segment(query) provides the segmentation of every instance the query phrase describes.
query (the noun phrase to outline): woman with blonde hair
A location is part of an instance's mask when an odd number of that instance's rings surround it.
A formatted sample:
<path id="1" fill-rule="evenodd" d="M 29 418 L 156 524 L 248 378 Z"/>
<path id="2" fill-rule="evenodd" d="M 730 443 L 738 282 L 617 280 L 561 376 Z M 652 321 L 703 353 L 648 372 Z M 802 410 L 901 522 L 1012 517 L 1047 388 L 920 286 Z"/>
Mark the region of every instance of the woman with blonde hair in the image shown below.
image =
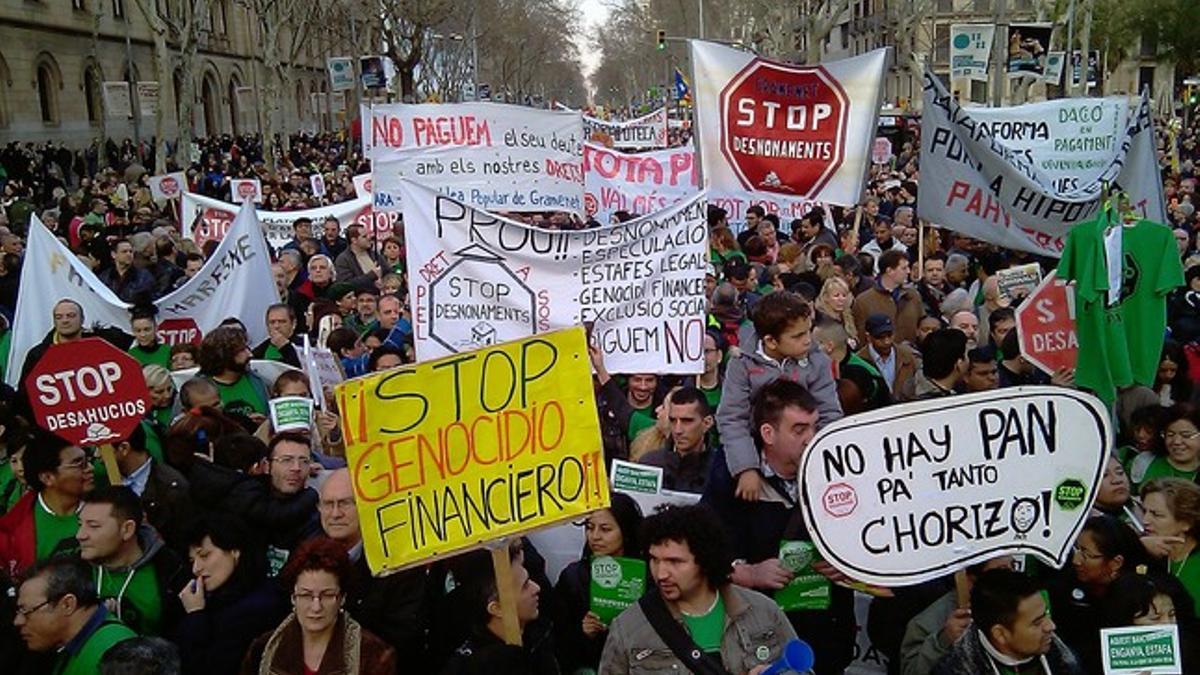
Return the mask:
<path id="1" fill-rule="evenodd" d="M 857 350 L 859 345 L 853 315 L 851 311 L 852 297 L 848 284 L 839 276 L 832 276 L 825 279 L 814 305 L 817 311 L 817 319 L 835 322 L 843 326 L 849 337 L 849 343 L 851 350 Z"/>

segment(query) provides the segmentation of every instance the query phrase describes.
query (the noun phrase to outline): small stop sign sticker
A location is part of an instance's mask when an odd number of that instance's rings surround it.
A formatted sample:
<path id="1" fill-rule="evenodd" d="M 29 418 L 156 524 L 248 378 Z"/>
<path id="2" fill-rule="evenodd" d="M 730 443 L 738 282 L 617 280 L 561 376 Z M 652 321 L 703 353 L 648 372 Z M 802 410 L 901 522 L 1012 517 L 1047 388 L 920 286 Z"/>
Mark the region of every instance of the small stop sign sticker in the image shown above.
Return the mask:
<path id="1" fill-rule="evenodd" d="M 158 339 L 164 344 L 171 346 L 182 344 L 200 344 L 202 337 L 201 333 L 195 321 L 190 318 L 182 318 L 178 319 L 168 319 L 158 323 Z"/>
<path id="2" fill-rule="evenodd" d="M 1021 353 L 1032 364 L 1051 375 L 1062 369 L 1074 369 L 1078 358 L 1078 340 L 1076 332 L 1074 298 L 1072 290 L 1052 272 L 1030 294 L 1016 311 L 1016 325 Z"/>
<path id="3" fill-rule="evenodd" d="M 849 112 L 849 99 L 839 83 L 820 66 L 800 67 L 755 59 L 730 81 L 720 94 L 721 150 L 746 190 L 758 190 L 798 197 L 815 197 L 842 164 Z"/>
<path id="4" fill-rule="evenodd" d="M 163 178 L 160 184 L 160 189 L 163 194 L 169 197 L 174 196 L 179 190 L 179 183 L 173 176 L 168 176 Z"/>
<path id="5" fill-rule="evenodd" d="M 75 445 L 96 445 L 126 439 L 150 409 L 149 394 L 140 365 L 133 357 L 99 338 L 86 338 L 75 342 L 52 345 L 27 376 L 25 384 L 38 425 Z"/>

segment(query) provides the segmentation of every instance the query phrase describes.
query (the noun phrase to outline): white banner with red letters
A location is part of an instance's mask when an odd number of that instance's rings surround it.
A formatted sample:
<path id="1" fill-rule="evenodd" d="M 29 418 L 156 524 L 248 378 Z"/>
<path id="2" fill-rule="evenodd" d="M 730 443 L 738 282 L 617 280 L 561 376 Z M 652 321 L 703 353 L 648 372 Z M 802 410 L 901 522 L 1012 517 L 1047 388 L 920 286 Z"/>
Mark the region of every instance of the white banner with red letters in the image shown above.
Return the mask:
<path id="1" fill-rule="evenodd" d="M 368 235 L 381 238 L 391 235 L 393 227 L 399 219 L 399 213 L 372 209 L 370 196 L 305 210 L 277 212 L 259 211 L 257 215 L 269 244 L 277 249 L 293 239 L 293 223 L 300 218 L 311 218 L 316 233 L 326 218 L 331 216 L 338 219 L 343 230 L 352 223 L 366 228 Z M 210 240 L 220 240 L 229 228 L 238 211 L 239 206 L 186 191 L 182 201 L 182 234 L 201 245 Z"/>
<path id="2" fill-rule="evenodd" d="M 583 115 L 586 138 L 590 141 L 610 148 L 629 149 L 665 148 L 667 144 L 668 114 L 666 108 L 663 107 L 646 115 L 626 121 L 610 121 Z"/>
<path id="3" fill-rule="evenodd" d="M 373 191 L 397 192 L 401 178 L 414 180 L 474 206 L 497 211 L 558 211 L 583 212 L 583 182 L 582 158 L 584 134 L 581 114 L 491 103 L 464 103 L 456 104 L 390 104 L 362 108 L 364 153 L 373 163 Z"/>
<path id="4" fill-rule="evenodd" d="M 917 212 L 926 220 L 996 245 L 1059 258 L 1069 229 L 1096 216 L 1106 186 L 1125 191 L 1138 214 L 1157 222 L 1166 222 L 1162 183 L 1158 169 L 1150 100 L 1144 96 L 1131 108 L 1126 98 L 1069 98 L 1004 108 L 962 108 L 937 78 L 927 73 L 925 77 L 920 157 L 921 177 Z"/>
<path id="5" fill-rule="evenodd" d="M 670 149 L 631 154 L 609 149 L 589 142 L 584 149 L 585 197 L 585 213 L 602 224 L 610 224 L 613 213 L 624 210 L 636 216 L 654 213 L 697 194 L 699 189 L 695 166 L 695 154 L 691 145 Z"/>
<path id="6" fill-rule="evenodd" d="M 695 129 L 704 182 L 711 204 L 726 209 L 731 221 L 743 221 L 747 207 L 757 204 L 786 222 L 807 212 L 815 201 L 848 206 L 859 201 L 870 160 L 888 51 L 882 48 L 853 58 L 807 66 L 771 61 L 720 44 L 691 40 L 691 56 L 694 67 Z"/>
<path id="7" fill-rule="evenodd" d="M 707 307 L 704 285 L 708 248 L 706 204 L 701 193 L 659 212 L 621 224 L 578 231 L 550 230 L 532 227 L 482 211 L 408 180 L 400 184 L 406 222 L 423 225 L 405 230 L 417 360 L 429 360 L 564 327 L 589 325 L 593 343 L 604 352 L 607 369 L 615 373 L 652 373 L 697 374 L 703 369 L 703 337 Z"/>
<path id="8" fill-rule="evenodd" d="M 237 214 L 231 226 L 211 257 L 194 277 L 177 290 L 155 301 L 161 340 L 168 343 L 198 342 L 202 334 L 217 327 L 225 318 L 236 317 L 245 324 L 252 345 L 266 339 L 265 315 L 268 307 L 278 301 L 270 265 L 270 255 L 252 204 L 247 203 Z M 33 216 L 21 276 L 21 289 L 14 317 L 11 348 L 4 381 L 15 387 L 27 352 L 45 338 L 53 326 L 52 309 L 59 300 L 68 299 L 78 302 L 83 309 L 83 324 L 86 331 L 99 324 L 130 332 L 129 306 L 118 298 L 88 267 Z"/>

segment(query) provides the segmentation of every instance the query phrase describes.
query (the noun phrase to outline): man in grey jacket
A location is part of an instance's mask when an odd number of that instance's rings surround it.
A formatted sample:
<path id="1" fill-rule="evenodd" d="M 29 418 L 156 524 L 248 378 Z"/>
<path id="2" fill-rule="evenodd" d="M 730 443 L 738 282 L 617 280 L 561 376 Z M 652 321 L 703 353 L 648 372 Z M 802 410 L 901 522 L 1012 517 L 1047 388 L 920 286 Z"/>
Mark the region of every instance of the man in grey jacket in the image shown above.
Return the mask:
<path id="1" fill-rule="evenodd" d="M 760 593 L 730 584 L 731 557 L 719 520 L 705 505 L 668 508 L 646 519 L 642 530 L 648 547 L 651 574 L 657 588 L 613 620 L 601 658 L 599 675 L 623 675 L 642 672 L 701 672 L 697 661 L 715 657 L 726 671 L 735 675 L 759 675 L 781 656 L 784 646 L 796 635 L 784 614 L 773 601 Z M 660 611 L 664 604 L 670 626 L 684 632 L 692 644 L 688 662 L 678 657 L 646 613 Z"/>

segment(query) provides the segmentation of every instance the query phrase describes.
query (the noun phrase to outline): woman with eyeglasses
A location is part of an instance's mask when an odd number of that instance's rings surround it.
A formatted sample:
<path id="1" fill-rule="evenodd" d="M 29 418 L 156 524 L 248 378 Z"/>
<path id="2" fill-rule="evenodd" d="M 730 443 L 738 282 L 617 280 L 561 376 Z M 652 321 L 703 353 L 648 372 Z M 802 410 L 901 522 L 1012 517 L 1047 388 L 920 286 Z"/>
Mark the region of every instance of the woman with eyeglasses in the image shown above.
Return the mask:
<path id="1" fill-rule="evenodd" d="M 1049 586 L 1050 601 L 1059 637 L 1080 657 L 1085 673 L 1101 672 L 1099 633 L 1100 623 L 1097 609 L 1108 595 L 1114 582 L 1145 560 L 1145 551 L 1132 529 L 1112 516 L 1099 515 L 1088 518 L 1074 545 L 1071 565 L 1058 572 Z"/>
<path id="2" fill-rule="evenodd" d="M 185 675 L 205 675 L 237 672 L 251 640 L 277 624 L 286 611 L 285 599 L 277 584 L 266 578 L 265 552 L 239 520 L 226 515 L 208 514 L 190 525 L 186 537 L 193 578 L 178 595 L 184 615 L 177 625 L 173 641 L 179 648 Z"/>
<path id="3" fill-rule="evenodd" d="M 1142 478 L 1140 485 L 1157 478 L 1179 478 L 1195 483 L 1200 469 L 1200 408 L 1186 403 L 1180 403 L 1169 408 L 1163 418 L 1160 454 L 1147 467 Z"/>
<path id="4" fill-rule="evenodd" d="M 1164 561 L 1168 572 L 1179 580 L 1191 596 L 1195 612 L 1200 615 L 1200 553 L 1197 549 L 1197 544 L 1200 539 L 1200 488 L 1195 483 L 1176 478 L 1163 478 L 1150 481 L 1142 487 L 1141 493 L 1145 514 L 1145 533 L 1142 542 L 1150 554 Z"/>
<path id="5" fill-rule="evenodd" d="M 1197 621 L 1187 592 L 1177 579 L 1167 574 L 1150 570 L 1141 565 L 1134 573 L 1124 575 L 1112 585 L 1111 591 L 1100 608 L 1101 626 L 1107 628 L 1135 626 L 1161 626 L 1178 625 L 1182 656 L 1182 673 L 1192 673 L 1200 662 L 1200 643 L 1197 639 Z M 1089 672 L 1103 672 L 1099 669 Z"/>
<path id="6" fill-rule="evenodd" d="M 277 628 L 254 641 L 242 663 L 241 674 L 246 675 L 268 673 L 279 675 L 319 675 L 349 673 L 364 675 L 393 675 L 396 671 L 396 652 L 382 640 L 359 625 L 344 609 L 347 587 L 353 579 L 353 567 L 343 545 L 325 536 L 307 540 L 293 552 L 281 574 L 283 587 L 291 592 L 292 610 Z"/>

